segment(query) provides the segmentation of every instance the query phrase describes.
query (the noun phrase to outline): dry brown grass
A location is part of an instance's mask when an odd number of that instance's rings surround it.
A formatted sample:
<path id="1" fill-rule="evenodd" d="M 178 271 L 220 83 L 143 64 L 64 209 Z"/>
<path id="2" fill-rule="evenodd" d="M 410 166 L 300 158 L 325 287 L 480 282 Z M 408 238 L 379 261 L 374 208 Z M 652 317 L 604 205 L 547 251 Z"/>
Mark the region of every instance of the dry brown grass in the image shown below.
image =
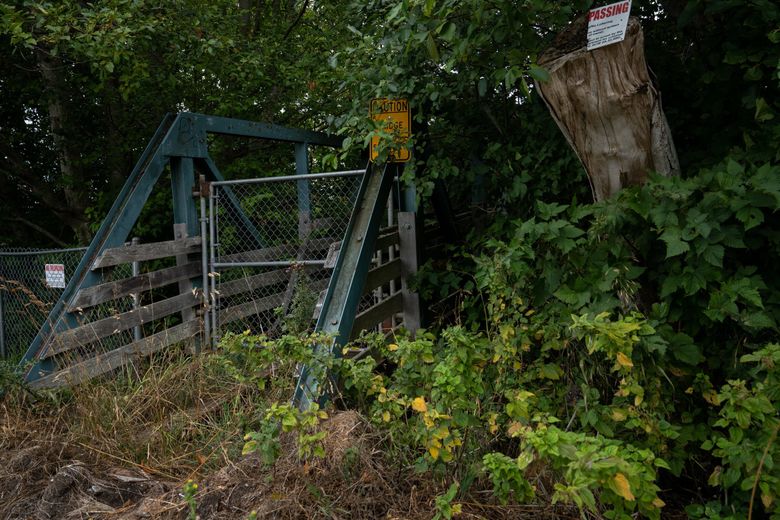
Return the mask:
<path id="1" fill-rule="evenodd" d="M 275 366 L 275 383 L 262 392 L 254 386 L 240 383 L 223 369 L 218 356 L 206 355 L 192 359 L 180 351 L 131 368 L 108 379 L 35 398 L 25 391 L 12 392 L 0 402 L 0 519 L 101 519 L 186 518 L 188 510 L 180 491 L 187 478 L 200 483 L 196 497 L 199 519 L 243 519 L 254 509 L 260 518 L 416 519 L 431 518 L 435 513 L 435 497 L 445 491 L 448 483 L 417 473 L 385 455 L 386 439 L 355 412 L 334 412 L 320 425 L 327 433 L 324 459 L 299 461 L 294 435 L 282 435 L 282 454 L 272 466 L 265 466 L 258 455 L 240 456 L 244 432 L 257 427 L 264 406 L 271 401 L 287 401 L 294 384 L 290 366 Z M 530 506 L 499 506 L 492 502 L 485 482 L 477 482 L 464 506 L 463 518 L 578 518 L 570 508 L 555 508 L 545 504 Z"/>

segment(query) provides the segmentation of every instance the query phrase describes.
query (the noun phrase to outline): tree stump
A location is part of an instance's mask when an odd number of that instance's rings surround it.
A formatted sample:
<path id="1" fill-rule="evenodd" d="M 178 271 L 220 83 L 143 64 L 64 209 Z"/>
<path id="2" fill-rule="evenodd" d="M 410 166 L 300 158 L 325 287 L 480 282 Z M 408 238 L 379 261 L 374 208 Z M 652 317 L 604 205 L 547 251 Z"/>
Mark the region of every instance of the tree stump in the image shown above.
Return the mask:
<path id="1" fill-rule="evenodd" d="M 549 81 L 537 83 L 537 87 L 552 116 L 581 161 L 588 175 L 595 200 L 600 201 L 610 197 L 624 187 L 643 184 L 651 170 L 665 176 L 679 175 L 679 164 L 668 123 L 662 109 L 660 94 L 651 79 L 651 73 L 645 61 L 643 32 L 637 18 L 630 17 L 624 41 L 587 51 L 587 18 L 582 16 L 556 37 L 554 44 L 541 55 L 538 63 L 550 73 Z"/>

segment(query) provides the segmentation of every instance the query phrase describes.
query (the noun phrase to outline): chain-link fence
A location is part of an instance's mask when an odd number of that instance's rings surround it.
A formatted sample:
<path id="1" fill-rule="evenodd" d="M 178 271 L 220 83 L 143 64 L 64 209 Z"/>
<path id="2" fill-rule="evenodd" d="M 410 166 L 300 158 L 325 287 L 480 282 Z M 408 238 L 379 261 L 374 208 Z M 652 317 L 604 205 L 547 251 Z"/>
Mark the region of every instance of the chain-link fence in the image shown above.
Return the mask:
<path id="1" fill-rule="evenodd" d="M 86 249 L 84 247 L 71 249 L 6 249 L 0 250 L 0 358 L 15 358 L 24 353 L 47 318 L 50 311 L 61 295 L 65 285 L 74 272 Z"/>
<path id="2" fill-rule="evenodd" d="M 0 249 L 0 358 L 18 359 L 26 351 L 62 294 L 87 248 L 55 249 Z M 76 312 L 78 323 L 86 323 L 131 310 L 134 304 L 129 296 Z M 131 276 L 133 267 L 129 264 L 103 271 L 103 282 L 118 280 Z M 103 342 L 103 348 L 107 350 L 126 343 L 133 339 L 133 330 L 114 335 Z"/>
<path id="3" fill-rule="evenodd" d="M 217 337 L 227 331 L 249 330 L 274 336 L 284 332 L 298 332 L 310 328 L 314 309 L 321 291 L 326 288 L 332 270 L 325 267 L 329 252 L 332 257 L 346 230 L 359 188 L 362 170 L 213 183 L 210 202 L 211 262 L 212 268 L 213 320 Z"/>

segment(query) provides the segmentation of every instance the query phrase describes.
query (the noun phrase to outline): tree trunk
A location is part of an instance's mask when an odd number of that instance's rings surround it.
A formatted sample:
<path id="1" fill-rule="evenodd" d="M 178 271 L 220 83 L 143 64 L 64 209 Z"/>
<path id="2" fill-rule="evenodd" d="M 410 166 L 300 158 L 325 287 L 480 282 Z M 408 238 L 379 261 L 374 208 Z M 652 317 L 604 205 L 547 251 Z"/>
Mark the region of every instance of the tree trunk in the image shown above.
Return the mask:
<path id="1" fill-rule="evenodd" d="M 630 18 L 624 41 L 589 51 L 586 50 L 587 21 L 584 17 L 577 20 L 557 37 L 555 43 L 540 56 L 539 65 L 547 69 L 550 75 L 550 81 L 537 83 L 537 87 L 552 116 L 581 161 L 588 175 L 595 200 L 599 201 L 608 198 L 624 187 L 643 184 L 651 170 L 665 176 L 679 175 L 679 165 L 669 126 L 661 106 L 660 94 L 653 84 L 644 54 L 644 39 L 641 27 L 636 17 Z"/>
<path id="2" fill-rule="evenodd" d="M 49 120 L 54 144 L 59 157 L 60 170 L 64 183 L 62 181 L 63 197 L 70 214 L 75 215 L 84 215 L 88 205 L 86 195 L 88 189 L 76 168 L 78 154 L 72 151 L 65 136 L 65 123 L 66 111 L 63 99 L 65 90 L 65 83 L 62 77 L 62 64 L 56 62 L 44 49 L 38 49 L 37 55 L 38 64 L 45 87 L 48 109 Z M 70 221 L 80 243 L 88 244 L 91 239 L 91 234 L 87 220 L 83 218 L 75 218 Z"/>

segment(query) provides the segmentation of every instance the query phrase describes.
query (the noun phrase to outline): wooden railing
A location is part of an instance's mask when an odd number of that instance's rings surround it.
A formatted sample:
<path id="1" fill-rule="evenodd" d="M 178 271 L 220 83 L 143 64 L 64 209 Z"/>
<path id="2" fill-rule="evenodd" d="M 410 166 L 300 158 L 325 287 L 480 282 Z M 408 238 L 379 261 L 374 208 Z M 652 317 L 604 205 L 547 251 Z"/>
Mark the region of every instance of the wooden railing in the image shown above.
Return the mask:
<path id="1" fill-rule="evenodd" d="M 203 308 L 202 291 L 193 288 L 192 281 L 199 279 L 202 267 L 199 262 L 190 262 L 187 257 L 200 254 L 201 238 L 193 237 L 163 242 L 124 246 L 105 250 L 90 268 L 96 272 L 133 262 L 144 262 L 176 257 L 178 265 L 99 284 L 79 290 L 66 309 L 78 324 L 50 335 L 40 356 L 55 363 L 58 370 L 32 382 L 33 387 L 53 387 L 77 384 L 88 379 L 115 369 L 133 360 L 148 356 L 169 346 L 189 340 L 201 333 L 202 325 L 199 309 Z M 134 296 L 141 301 L 151 302 L 123 312 L 107 313 L 88 319 L 82 317 L 94 314 L 94 308 L 109 305 L 113 302 L 126 301 Z M 159 330 L 139 339 L 131 338 L 127 331 L 155 323 Z M 152 302 L 153 297 L 159 297 L 159 290 L 179 283 L 174 295 Z M 176 323 L 170 317 L 180 313 L 187 318 Z M 102 344 L 107 340 L 111 340 L 111 349 Z M 116 346 L 116 342 L 124 342 L 121 346 Z"/>

